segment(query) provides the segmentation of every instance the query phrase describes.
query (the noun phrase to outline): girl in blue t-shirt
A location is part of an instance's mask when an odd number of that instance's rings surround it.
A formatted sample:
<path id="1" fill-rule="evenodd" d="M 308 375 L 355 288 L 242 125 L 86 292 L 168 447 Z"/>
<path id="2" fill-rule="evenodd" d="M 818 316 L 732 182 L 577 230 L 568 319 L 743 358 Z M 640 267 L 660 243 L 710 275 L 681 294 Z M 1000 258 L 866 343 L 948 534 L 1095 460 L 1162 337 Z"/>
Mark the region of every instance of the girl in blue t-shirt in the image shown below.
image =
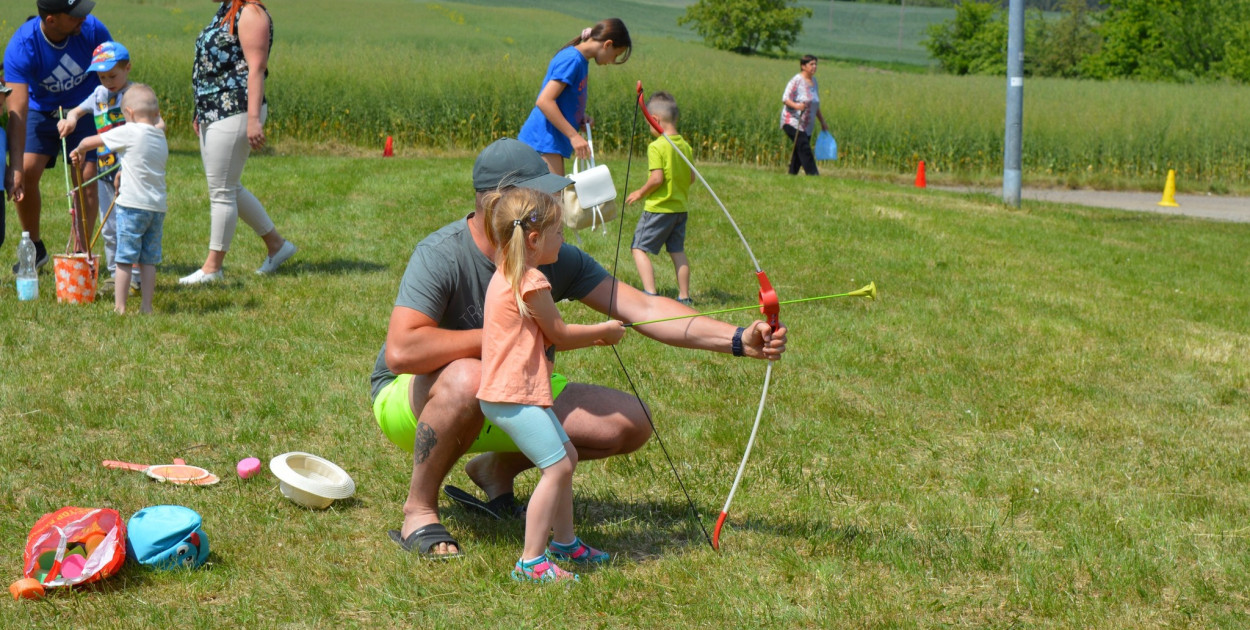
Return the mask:
<path id="1" fill-rule="evenodd" d="M 564 159 L 575 154 L 579 159 L 589 158 L 589 145 L 577 130 L 590 121 L 585 115 L 589 60 L 594 59 L 597 65 L 622 64 L 629 58 L 631 51 L 631 40 L 625 24 L 619 18 L 609 18 L 601 21 L 566 44 L 554 57 L 550 63 L 534 108 L 521 129 L 518 139 L 538 151 L 553 173 L 561 175 L 565 174 Z"/>

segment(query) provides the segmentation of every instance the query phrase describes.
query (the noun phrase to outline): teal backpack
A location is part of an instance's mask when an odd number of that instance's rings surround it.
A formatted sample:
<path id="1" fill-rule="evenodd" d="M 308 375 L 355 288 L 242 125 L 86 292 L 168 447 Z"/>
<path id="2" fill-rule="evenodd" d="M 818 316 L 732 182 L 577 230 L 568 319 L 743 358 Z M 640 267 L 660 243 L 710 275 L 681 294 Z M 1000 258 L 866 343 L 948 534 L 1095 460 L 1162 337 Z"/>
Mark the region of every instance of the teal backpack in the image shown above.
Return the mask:
<path id="1" fill-rule="evenodd" d="M 145 508 L 134 514 L 128 521 L 126 531 L 126 553 L 142 565 L 160 569 L 195 568 L 204 564 L 210 552 L 208 537 L 202 528 L 202 517 L 192 509 L 175 505 L 160 505 Z"/>

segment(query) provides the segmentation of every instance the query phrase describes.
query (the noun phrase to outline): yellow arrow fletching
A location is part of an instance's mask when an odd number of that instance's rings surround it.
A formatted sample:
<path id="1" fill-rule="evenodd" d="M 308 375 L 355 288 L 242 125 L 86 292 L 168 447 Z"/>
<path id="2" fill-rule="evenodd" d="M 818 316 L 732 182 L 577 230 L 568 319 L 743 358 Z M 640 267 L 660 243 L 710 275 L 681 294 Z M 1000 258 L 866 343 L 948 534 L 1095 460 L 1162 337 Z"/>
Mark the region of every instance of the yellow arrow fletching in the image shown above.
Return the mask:
<path id="1" fill-rule="evenodd" d="M 865 297 L 871 300 L 876 300 L 876 291 L 875 281 L 858 290 L 845 294 L 849 297 Z"/>

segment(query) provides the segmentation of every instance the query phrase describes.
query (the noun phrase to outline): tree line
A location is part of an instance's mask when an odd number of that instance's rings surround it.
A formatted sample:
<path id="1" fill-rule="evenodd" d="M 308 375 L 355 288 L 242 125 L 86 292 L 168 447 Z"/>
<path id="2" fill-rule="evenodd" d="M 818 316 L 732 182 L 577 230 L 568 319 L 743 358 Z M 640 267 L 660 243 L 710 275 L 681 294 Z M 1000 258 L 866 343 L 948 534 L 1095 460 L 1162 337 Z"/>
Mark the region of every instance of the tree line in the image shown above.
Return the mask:
<path id="1" fill-rule="evenodd" d="M 896 5 L 948 8 L 959 4 L 960 0 L 844 0 L 850 2 Z M 1025 8 L 1043 11 L 1059 11 L 1066 0 L 1025 0 Z M 1089 8 L 1097 8 L 1104 4 L 1106 0 L 1083 0 Z M 996 0 L 1003 8 L 1007 8 L 1011 0 Z"/>
<path id="2" fill-rule="evenodd" d="M 1025 72 L 1031 76 L 1185 82 L 1224 80 L 1250 83 L 1250 2 L 1230 0 L 1105 0 L 1092 8 L 1087 0 L 1059 0 L 1060 17 L 1047 19 L 1038 8 L 1026 11 Z M 965 0 L 958 5 L 953 19 L 931 26 L 924 44 L 943 69 L 954 74 L 1005 74 L 1008 19 L 1006 11 L 998 0 Z"/>
<path id="3" fill-rule="evenodd" d="M 1131 79 L 1174 82 L 1223 81 L 1250 83 L 1250 0 L 1026 0 L 1025 71 L 1028 76 L 1100 79 Z M 796 6 L 795 0 L 699 0 L 688 7 L 678 24 L 691 26 L 712 47 L 748 54 L 759 52 L 787 52 L 801 33 L 803 21 L 811 17 L 811 8 Z M 953 19 L 931 26 L 923 44 L 946 72 L 957 74 L 1005 74 L 1009 0 L 875 0 L 880 3 L 956 7 Z"/>

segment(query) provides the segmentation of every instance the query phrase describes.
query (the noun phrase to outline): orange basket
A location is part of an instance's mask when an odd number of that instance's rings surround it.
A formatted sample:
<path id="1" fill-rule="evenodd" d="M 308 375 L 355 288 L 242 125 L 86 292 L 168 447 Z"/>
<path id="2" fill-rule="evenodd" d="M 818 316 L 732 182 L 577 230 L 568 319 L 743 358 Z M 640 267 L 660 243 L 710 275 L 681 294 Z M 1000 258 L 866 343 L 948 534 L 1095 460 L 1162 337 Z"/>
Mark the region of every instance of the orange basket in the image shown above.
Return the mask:
<path id="1" fill-rule="evenodd" d="M 85 304 L 94 302 L 97 294 L 98 281 L 97 264 L 97 257 L 79 253 L 79 254 L 54 255 L 54 274 L 56 282 L 56 298 L 59 303 Z"/>

